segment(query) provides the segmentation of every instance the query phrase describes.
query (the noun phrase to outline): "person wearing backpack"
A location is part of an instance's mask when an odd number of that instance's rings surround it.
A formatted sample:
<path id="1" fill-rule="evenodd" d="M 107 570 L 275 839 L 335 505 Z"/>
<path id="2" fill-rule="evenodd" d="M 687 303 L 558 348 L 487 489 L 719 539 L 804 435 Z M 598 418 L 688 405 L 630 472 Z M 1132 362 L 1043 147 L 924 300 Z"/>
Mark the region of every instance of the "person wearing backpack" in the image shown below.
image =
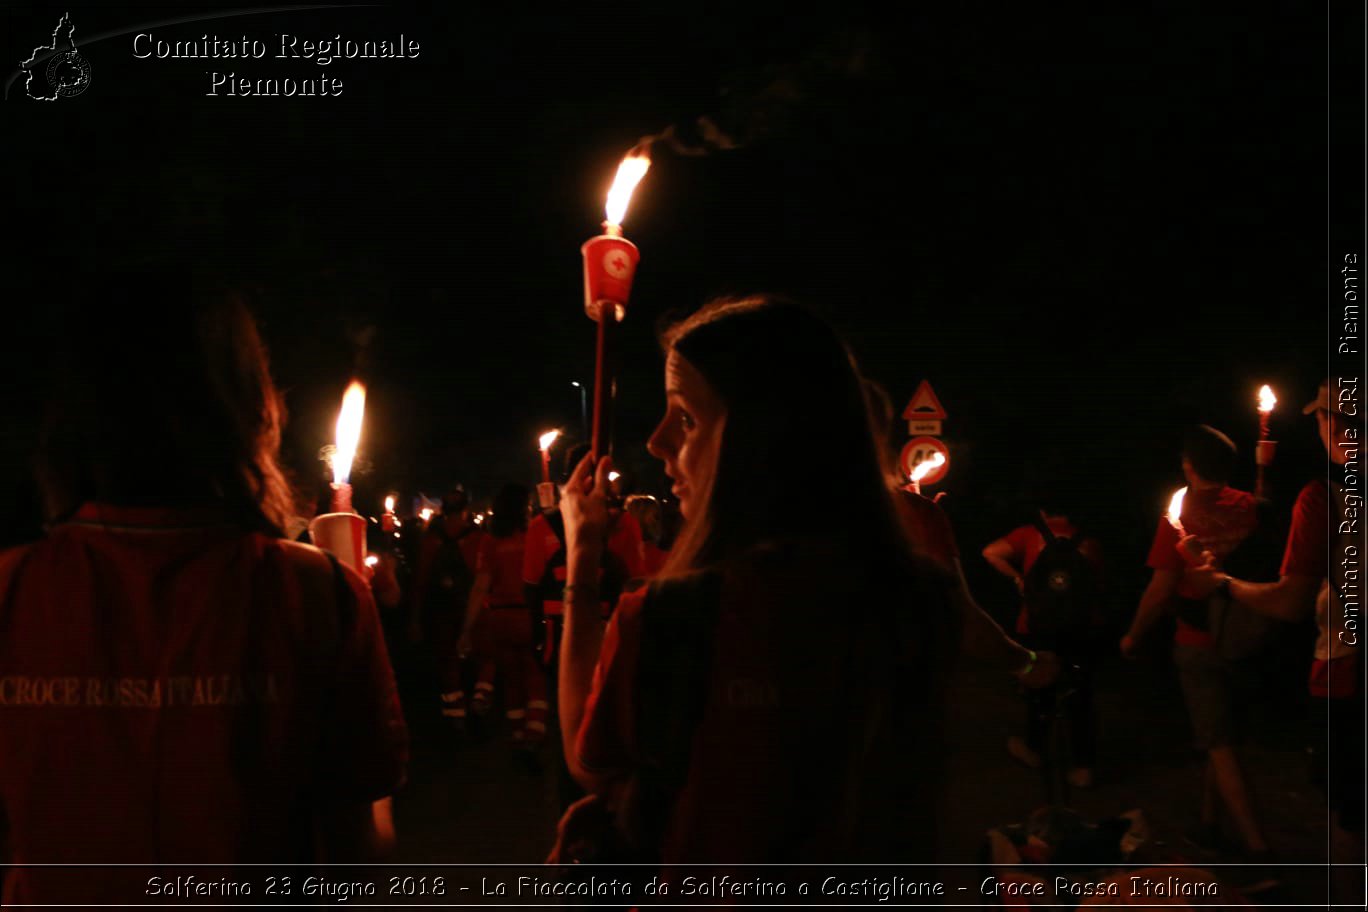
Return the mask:
<path id="1" fill-rule="evenodd" d="M 998 573 L 1013 581 L 1022 600 L 1015 627 L 1018 638 L 1032 649 L 1056 652 L 1063 667 L 1072 669 L 1067 682 L 1073 692 L 1067 710 L 1072 757 L 1066 778 L 1071 787 L 1086 788 L 1093 784 L 1095 756 L 1095 722 L 1092 697 L 1092 673 L 1094 662 L 1091 635 L 1099 616 L 1101 597 L 1101 551 L 1097 540 L 1082 536 L 1066 512 L 1050 498 L 1034 519 L 987 545 L 981 554 Z M 1058 686 L 1025 690 L 1027 717 L 1025 736 L 1010 736 L 1006 745 L 1010 755 L 1032 769 L 1039 768 L 1052 716 L 1060 696 Z"/>

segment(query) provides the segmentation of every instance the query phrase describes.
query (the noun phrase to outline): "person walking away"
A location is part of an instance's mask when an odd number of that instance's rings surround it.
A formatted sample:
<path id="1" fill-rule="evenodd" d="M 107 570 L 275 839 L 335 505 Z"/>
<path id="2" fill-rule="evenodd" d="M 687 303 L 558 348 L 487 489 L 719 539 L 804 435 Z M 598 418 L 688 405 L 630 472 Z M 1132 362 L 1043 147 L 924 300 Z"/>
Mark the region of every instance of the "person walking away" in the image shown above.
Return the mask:
<path id="1" fill-rule="evenodd" d="M 1223 612 L 1220 593 L 1206 593 L 1183 575 L 1191 565 L 1192 547 L 1180 548 L 1180 534 L 1166 518 L 1159 519 L 1148 560 L 1153 572 L 1129 629 L 1119 642 L 1122 656 L 1133 657 L 1142 639 L 1167 609 L 1177 610 L 1173 655 L 1198 750 L 1205 755 L 1200 812 L 1201 829 L 1195 834 L 1196 841 L 1209 846 L 1221 842 L 1221 809 L 1229 815 L 1246 855 L 1253 860 L 1265 860 L 1271 855 L 1235 748 L 1239 741 L 1231 669 L 1218 650 L 1211 629 L 1211 619 Z M 1209 553 L 1217 567 L 1255 530 L 1256 506 L 1253 495 L 1227 485 L 1236 461 L 1236 448 L 1227 435 L 1203 424 L 1186 433 L 1180 465 L 1188 487 L 1179 521 L 1197 547 Z"/>

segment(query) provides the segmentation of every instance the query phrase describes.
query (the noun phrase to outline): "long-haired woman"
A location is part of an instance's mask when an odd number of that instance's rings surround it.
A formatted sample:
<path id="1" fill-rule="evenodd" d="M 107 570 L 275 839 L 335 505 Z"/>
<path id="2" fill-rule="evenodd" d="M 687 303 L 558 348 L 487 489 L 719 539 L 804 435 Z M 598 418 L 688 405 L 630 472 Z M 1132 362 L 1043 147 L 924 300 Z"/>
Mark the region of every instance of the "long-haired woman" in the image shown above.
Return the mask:
<path id="1" fill-rule="evenodd" d="M 362 579 L 314 548 L 281 539 L 291 497 L 276 457 L 284 414 L 254 322 L 242 305 L 221 295 L 193 302 L 188 288 L 151 275 L 94 288 L 101 306 L 78 311 L 64 326 L 38 469 L 51 526 L 44 540 L 0 554 L 0 794 L 13 864 L 303 863 L 371 856 L 391 840 L 388 797 L 401 782 L 406 760 L 406 735 L 373 601 Z M 141 902 L 148 891 L 149 868 L 12 868 L 4 894 L 10 902 Z"/>
<path id="2" fill-rule="evenodd" d="M 712 303 L 664 334 L 666 414 L 647 445 L 670 477 L 686 523 L 660 578 L 645 592 L 624 596 L 606 630 L 593 609 L 609 460 L 580 464 L 563 497 L 570 555 L 559 698 L 566 755 L 577 778 L 595 796 L 582 809 L 611 810 L 616 854 L 663 863 L 929 861 L 945 677 L 957 634 L 945 573 L 911 553 L 883 476 L 858 369 L 838 335 L 812 313 L 784 300 L 762 297 Z M 563 823 L 561 858 L 578 842 L 573 816 Z"/>

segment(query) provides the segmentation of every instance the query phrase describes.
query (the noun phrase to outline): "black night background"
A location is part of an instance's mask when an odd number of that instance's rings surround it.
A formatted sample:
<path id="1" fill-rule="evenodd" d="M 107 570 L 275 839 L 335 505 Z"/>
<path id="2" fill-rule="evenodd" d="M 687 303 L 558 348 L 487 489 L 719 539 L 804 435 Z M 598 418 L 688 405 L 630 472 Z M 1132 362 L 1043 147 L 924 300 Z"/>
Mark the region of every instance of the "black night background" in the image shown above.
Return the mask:
<path id="1" fill-rule="evenodd" d="M 318 455 L 353 370 L 372 388 L 358 497 L 393 488 L 434 493 L 459 480 L 487 498 L 501 480 L 536 473 L 535 435 L 546 426 L 580 427 L 576 380 L 591 380 L 594 334 L 582 311 L 579 245 L 599 230 L 603 196 L 619 158 L 642 136 L 708 116 L 744 147 L 684 158 L 661 146 L 628 218 L 643 258 L 625 331 L 615 451 L 649 491 L 661 478 L 642 445 L 662 406 L 656 324 L 719 293 L 779 290 L 821 309 L 846 333 L 861 363 L 902 405 L 925 377 L 944 401 L 953 464 L 944 486 L 957 522 L 1012 523 L 1041 473 L 1069 478 L 1122 567 L 1146 539 L 1178 478 L 1176 448 L 1185 425 L 1208 421 L 1241 443 L 1251 476 L 1255 390 L 1267 381 L 1284 397 L 1273 420 L 1284 496 L 1318 467 L 1314 427 L 1297 414 L 1321 375 L 1323 35 L 1316 16 L 1227 15 L 1176 6 L 1162 12 L 1114 11 L 1080 19 L 963 14 L 803 16 L 792 10 L 669 13 L 618 8 L 548 16 L 395 7 L 289 14 L 147 29 L 167 41 L 237 33 L 417 37 L 419 59 L 351 61 L 133 60 L 131 34 L 91 45 L 93 93 L 64 105 L 26 103 L 22 77 L 10 89 L 13 198 L 9 343 L 21 410 L 37 400 L 48 302 L 71 267 L 161 260 L 225 274 L 254 291 L 278 379 L 290 392 L 289 462 L 303 480 L 323 475 Z M 204 98 L 213 69 L 284 76 L 323 70 L 346 81 L 341 98 Z M 161 20 L 164 8 L 72 11 L 78 36 Z M 25 422 L 6 434 L 7 483 L 22 487 Z M 8 34 L 48 40 L 47 10 L 12 16 Z M 822 442 L 820 414 L 793 430 L 793 459 Z M 807 496 L 840 496 L 815 477 Z"/>

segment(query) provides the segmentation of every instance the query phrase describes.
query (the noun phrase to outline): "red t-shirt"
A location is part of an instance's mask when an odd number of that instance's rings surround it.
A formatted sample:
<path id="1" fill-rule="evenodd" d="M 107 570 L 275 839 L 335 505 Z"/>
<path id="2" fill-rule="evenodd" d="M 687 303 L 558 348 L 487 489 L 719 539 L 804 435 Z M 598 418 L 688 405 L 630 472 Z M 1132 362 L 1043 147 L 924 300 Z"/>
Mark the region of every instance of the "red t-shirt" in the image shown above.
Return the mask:
<path id="1" fill-rule="evenodd" d="M 725 574 L 704 714 L 694 734 L 687 779 L 669 814 L 662 850 L 663 863 L 739 864 L 749 862 L 867 860 L 929 861 L 934 777 L 919 764 L 934 762 L 936 720 L 928 685 L 932 639 L 922 632 L 907 649 L 877 625 L 860 625 L 832 616 L 833 607 L 861 603 L 856 582 L 840 574 L 822 574 L 820 568 L 852 565 L 849 556 L 807 551 L 770 565 L 742 566 Z M 630 771 L 641 757 L 637 726 L 645 589 L 623 595 L 607 629 L 575 747 L 583 766 L 609 776 Z M 849 788 L 857 795 L 850 831 L 839 825 L 838 790 Z M 908 600 L 905 608 L 928 619 L 935 613 L 931 603 Z M 872 717 L 892 727 L 870 729 L 867 715 L 876 705 L 884 708 Z M 948 598 L 940 608 L 950 624 Z"/>
<path id="2" fill-rule="evenodd" d="M 1328 490 L 1325 482 L 1318 480 L 1309 483 L 1302 489 L 1294 505 L 1291 523 L 1280 573 L 1284 576 L 1304 576 L 1318 579 L 1326 576 L 1328 565 Z"/>
<path id="3" fill-rule="evenodd" d="M 407 758 L 407 735 L 373 600 L 364 582 L 348 569 L 340 592 L 329 562 L 314 548 L 239 530 L 214 513 L 87 505 L 43 540 L 0 557 L 0 788 L 13 862 L 307 863 L 314 859 L 313 828 L 319 807 L 338 802 L 368 802 L 391 794 L 402 782 Z M 4 885 L 6 902 L 139 902 L 149 875 L 147 868 L 13 869 Z"/>
<path id="4" fill-rule="evenodd" d="M 478 564 L 479 554 L 485 542 L 490 536 L 478 528 L 472 528 L 458 541 L 458 547 L 467 566 L 473 573 Z"/>
<path id="5" fill-rule="evenodd" d="M 1011 531 L 1005 538 L 1012 548 L 1014 560 L 1020 565 L 1023 576 L 1028 574 L 1045 547 L 1044 535 L 1033 525 L 1023 525 Z M 1053 517 L 1046 520 L 1046 524 L 1052 533 L 1058 537 L 1072 538 L 1077 534 L 1077 530 L 1067 518 Z"/>
<path id="6" fill-rule="evenodd" d="M 526 532 L 519 530 L 507 537 L 499 538 L 491 534 L 483 536 L 480 544 L 476 567 L 476 573 L 489 573 L 491 578 L 489 594 L 489 604 L 494 606 L 515 605 L 525 605 L 522 575 L 526 536 Z"/>
<path id="7" fill-rule="evenodd" d="M 608 548 L 622 560 L 629 579 L 639 579 L 645 576 L 645 567 L 643 541 L 643 534 L 639 523 L 633 515 L 624 511 L 618 516 L 609 537 Z"/>
<path id="8" fill-rule="evenodd" d="M 1318 632 L 1308 679 L 1308 689 L 1312 696 L 1346 698 L 1354 696 L 1357 689 L 1357 646 L 1344 643 L 1338 636 L 1339 630 L 1332 631 L 1328 616 L 1338 601 L 1325 581 L 1327 577 L 1329 549 L 1329 516 L 1328 487 L 1324 481 L 1317 480 L 1307 484 L 1300 493 L 1294 507 L 1281 570 L 1282 576 L 1302 576 L 1320 579 L 1324 582 L 1317 596 L 1315 616 Z"/>
<path id="9" fill-rule="evenodd" d="M 1255 499 L 1250 493 L 1227 487 L 1202 491 L 1189 490 L 1184 498 L 1180 521 L 1186 533 L 1197 537 L 1199 548 L 1211 552 L 1218 565 L 1255 530 L 1257 522 Z M 1151 569 L 1183 571 L 1189 566 L 1177 547 L 1181 536 L 1165 516 L 1158 523 L 1147 562 Z M 1174 642 L 1183 645 L 1210 646 L 1214 642 L 1208 632 L 1191 626 L 1178 618 Z M 1197 594 L 1181 579 L 1176 592 L 1182 598 L 1196 598 Z"/>

